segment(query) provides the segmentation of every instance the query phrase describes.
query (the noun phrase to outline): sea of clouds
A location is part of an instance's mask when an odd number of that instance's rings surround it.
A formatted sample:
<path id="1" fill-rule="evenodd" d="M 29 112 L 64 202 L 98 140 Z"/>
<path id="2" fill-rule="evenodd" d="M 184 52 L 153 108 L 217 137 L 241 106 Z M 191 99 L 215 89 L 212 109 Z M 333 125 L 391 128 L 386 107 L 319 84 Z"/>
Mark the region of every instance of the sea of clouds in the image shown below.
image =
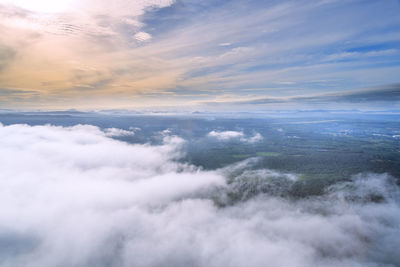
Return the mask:
<path id="1" fill-rule="evenodd" d="M 117 134 L 132 134 L 113 129 L 103 131 L 95 126 L 79 125 L 73 127 L 13 125 L 0 126 L 0 266 L 60 267 L 107 266 L 250 266 L 400 266 L 400 226 L 400 190 L 394 178 L 384 174 L 363 174 L 327 187 L 322 195 L 294 198 L 285 193 L 298 180 L 296 175 L 267 170 L 250 170 L 251 159 L 213 172 L 177 161 L 182 157 L 184 140 L 178 137 L 165 135 L 163 144 L 159 145 L 125 143 L 111 138 Z"/>

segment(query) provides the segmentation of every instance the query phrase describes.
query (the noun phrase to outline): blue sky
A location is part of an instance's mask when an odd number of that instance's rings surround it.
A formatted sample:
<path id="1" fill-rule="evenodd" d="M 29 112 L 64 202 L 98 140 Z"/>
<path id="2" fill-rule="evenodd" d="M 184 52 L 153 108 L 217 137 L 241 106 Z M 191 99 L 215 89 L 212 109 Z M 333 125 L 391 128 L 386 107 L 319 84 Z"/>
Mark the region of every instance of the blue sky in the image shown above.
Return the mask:
<path id="1" fill-rule="evenodd" d="M 0 30 L 0 106 L 7 108 L 144 108 L 165 106 L 197 108 L 215 103 L 249 103 L 262 99 L 278 98 L 280 102 L 290 100 L 288 106 L 302 105 L 301 99 L 328 94 L 353 95 L 361 90 L 371 91 L 394 86 L 400 82 L 400 2 L 395 0 L 375 1 L 351 0 L 346 1 L 326 0 L 290 1 L 174 1 L 170 0 L 128 1 L 120 0 L 113 2 L 88 0 L 82 1 L 62 0 L 63 7 L 51 6 L 52 10 L 45 9 L 47 1 L 38 1 L 36 6 L 26 0 L 10 1 L 0 0 Z M 379 98 L 378 106 L 398 108 L 398 93 L 395 89 L 393 98 Z M 377 102 L 371 93 L 368 99 L 363 98 L 364 102 Z M 330 97 L 333 107 L 335 102 Z"/>

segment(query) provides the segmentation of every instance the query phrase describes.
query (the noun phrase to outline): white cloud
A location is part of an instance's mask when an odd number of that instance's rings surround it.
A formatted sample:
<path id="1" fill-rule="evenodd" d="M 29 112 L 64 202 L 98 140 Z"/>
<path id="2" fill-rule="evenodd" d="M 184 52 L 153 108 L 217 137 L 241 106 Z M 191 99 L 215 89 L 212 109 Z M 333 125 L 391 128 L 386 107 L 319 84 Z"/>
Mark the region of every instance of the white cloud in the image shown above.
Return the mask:
<path id="1" fill-rule="evenodd" d="M 236 139 L 244 136 L 244 134 L 243 132 L 233 131 L 211 131 L 208 135 L 209 137 L 213 137 L 219 140 L 225 141 L 233 139 Z"/>
<path id="2" fill-rule="evenodd" d="M 144 42 L 145 41 L 147 41 L 151 39 L 152 37 L 151 35 L 145 32 L 139 32 L 134 35 L 134 36 L 136 40 Z"/>
<path id="3" fill-rule="evenodd" d="M 160 131 L 161 136 L 162 135 L 163 136 L 167 136 L 171 135 L 172 131 L 170 129 L 166 129 L 162 131 Z"/>
<path id="4" fill-rule="evenodd" d="M 207 171 L 175 161 L 182 155 L 181 147 L 185 140 L 175 136 L 165 137 L 163 144 L 158 146 L 129 144 L 109 138 L 97 127 L 85 125 L 69 127 L 14 125 L 0 127 L 0 252 L 0 266 L 29 266 L 33 267 L 68 266 L 211 266 L 254 267 L 267 265 L 276 266 L 398 266 L 400 261 L 397 249 L 400 245 L 399 234 L 400 215 L 398 186 L 386 175 L 358 176 L 354 180 L 330 186 L 325 195 L 297 200 L 284 199 L 280 196 L 297 180 L 296 176 L 267 170 L 249 170 L 252 159 L 217 171 Z M 239 199 L 250 192 L 254 195 L 246 201 L 233 202 L 234 193 Z M 283 188 L 277 198 L 267 190 Z M 225 176 L 230 178 L 229 185 L 225 183 Z M 216 200 L 223 205 L 215 205 Z"/>
<path id="5" fill-rule="evenodd" d="M 250 137 L 247 139 L 246 140 L 247 142 L 252 143 L 256 143 L 262 141 L 263 139 L 262 135 L 258 133 L 257 132 L 254 136 Z"/>
<path id="6" fill-rule="evenodd" d="M 112 137 L 125 136 L 132 136 L 136 133 L 133 131 L 129 131 L 121 129 L 115 128 L 107 128 L 103 130 L 105 131 L 106 136 Z"/>
<path id="7" fill-rule="evenodd" d="M 223 141 L 235 140 L 239 140 L 243 142 L 252 143 L 254 143 L 259 142 L 263 140 L 263 138 L 261 134 L 257 133 L 250 137 L 246 137 L 244 133 L 241 131 L 212 131 L 207 134 L 207 136 Z"/>
<path id="8" fill-rule="evenodd" d="M 398 53 L 399 51 L 395 49 L 389 49 L 385 50 L 376 51 L 362 52 L 345 52 L 334 54 L 332 54 L 326 57 L 325 60 L 330 61 L 341 60 L 359 58 L 375 57 L 393 55 Z"/>

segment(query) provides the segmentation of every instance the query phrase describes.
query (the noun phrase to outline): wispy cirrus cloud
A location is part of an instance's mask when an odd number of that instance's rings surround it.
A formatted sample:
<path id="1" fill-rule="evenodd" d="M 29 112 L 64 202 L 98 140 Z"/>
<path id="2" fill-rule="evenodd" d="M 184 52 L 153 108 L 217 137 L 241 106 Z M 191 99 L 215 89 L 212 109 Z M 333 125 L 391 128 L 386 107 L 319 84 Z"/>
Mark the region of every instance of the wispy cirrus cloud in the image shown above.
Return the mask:
<path id="1" fill-rule="evenodd" d="M 354 89 L 398 82 L 400 33 L 397 27 L 400 23 L 397 14 L 400 8 L 398 2 L 390 1 L 380 4 L 369 1 L 320 1 L 280 2 L 250 1 L 245 4 L 241 1 L 158 1 L 116 1 L 112 3 L 103 1 L 68 1 L 67 7 L 56 12 L 40 12 L 40 3 L 33 7 L 20 1 L 13 5 L 8 1 L 2 0 L 0 44 L 13 50 L 17 57 L 9 57 L 0 74 L 0 86 L 4 88 L 18 88 L 40 92 L 41 105 L 57 107 L 130 107 L 169 105 L 193 105 L 205 100 L 213 101 L 226 96 L 235 96 L 238 100 L 269 96 L 284 97 Z M 35 106 L 36 102 L 26 101 L 25 106 Z"/>

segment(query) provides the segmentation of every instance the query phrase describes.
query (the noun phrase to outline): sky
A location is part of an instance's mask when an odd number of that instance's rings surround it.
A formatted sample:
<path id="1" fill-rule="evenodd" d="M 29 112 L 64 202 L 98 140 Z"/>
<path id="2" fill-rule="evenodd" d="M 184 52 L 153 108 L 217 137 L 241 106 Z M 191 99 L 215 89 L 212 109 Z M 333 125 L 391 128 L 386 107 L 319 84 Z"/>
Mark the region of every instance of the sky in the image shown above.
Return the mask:
<path id="1" fill-rule="evenodd" d="M 0 0 L 0 109 L 133 109 L 169 107 L 196 109 L 224 109 L 313 108 L 351 108 L 400 109 L 400 0 L 375 1 L 365 0 L 301 0 L 295 1 L 223 0 L 130 0 L 59 0 Z"/>

